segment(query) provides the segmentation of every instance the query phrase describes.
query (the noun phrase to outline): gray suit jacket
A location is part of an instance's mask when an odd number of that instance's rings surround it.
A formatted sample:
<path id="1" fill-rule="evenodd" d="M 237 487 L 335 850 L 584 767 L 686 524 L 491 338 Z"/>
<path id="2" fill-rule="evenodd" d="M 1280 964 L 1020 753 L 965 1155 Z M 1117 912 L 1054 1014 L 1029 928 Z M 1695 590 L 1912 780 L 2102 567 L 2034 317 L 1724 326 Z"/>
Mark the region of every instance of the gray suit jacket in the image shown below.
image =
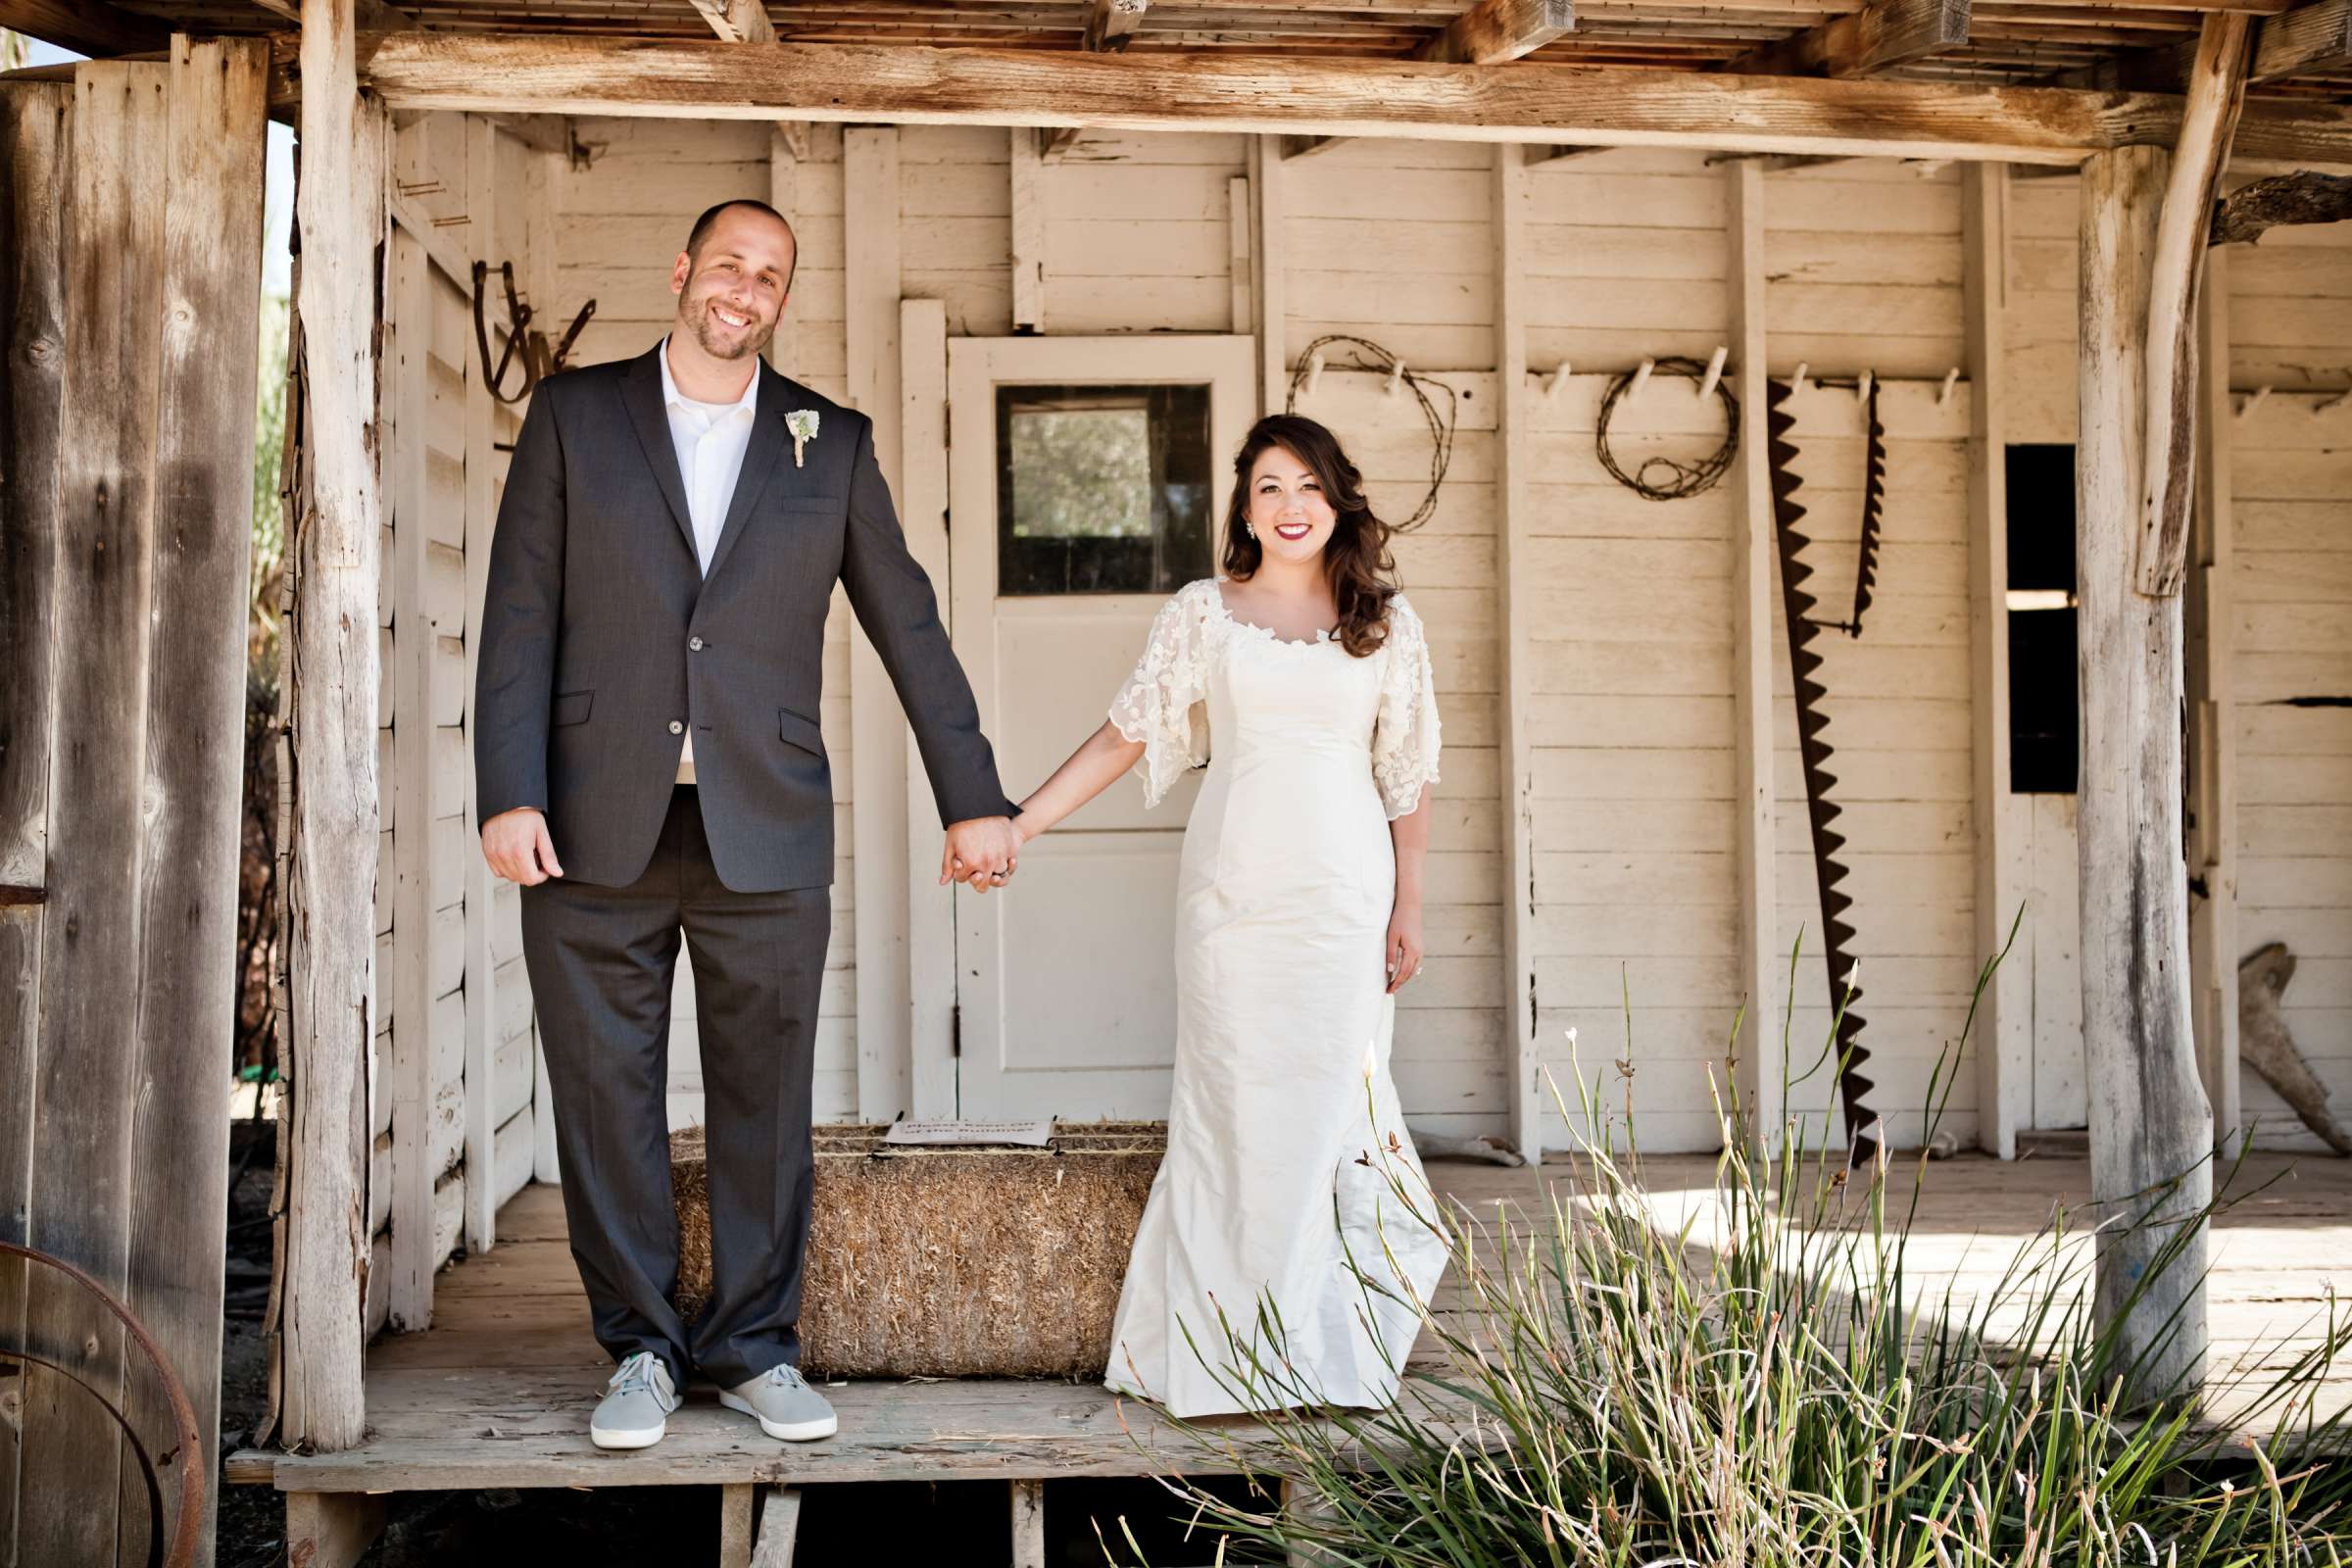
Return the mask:
<path id="1" fill-rule="evenodd" d="M 637 359 L 569 371 L 539 383 L 514 451 L 492 546 L 480 641 L 472 734 L 481 821 L 517 806 L 542 808 L 567 881 L 619 886 L 635 882 L 649 862 L 672 794 L 684 725 L 692 724 L 699 798 L 715 867 L 727 887 L 744 893 L 827 885 L 833 874 L 833 801 L 819 722 L 823 633 L 833 584 L 838 579 L 900 693 L 945 822 L 1010 812 L 968 683 L 945 636 L 928 577 L 908 553 L 874 453 L 871 421 L 760 366 L 753 434 L 707 578 L 701 570 L 662 397 L 657 349 Z M 820 426 L 796 468 L 786 414 L 815 410 Z"/>

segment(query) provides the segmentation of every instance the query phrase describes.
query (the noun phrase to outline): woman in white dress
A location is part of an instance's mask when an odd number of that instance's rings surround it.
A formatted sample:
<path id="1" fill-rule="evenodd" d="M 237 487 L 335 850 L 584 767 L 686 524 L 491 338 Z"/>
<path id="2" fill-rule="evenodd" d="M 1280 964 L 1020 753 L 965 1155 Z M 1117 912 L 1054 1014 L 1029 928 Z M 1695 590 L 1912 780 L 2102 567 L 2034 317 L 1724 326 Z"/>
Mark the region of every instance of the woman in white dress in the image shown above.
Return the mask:
<path id="1" fill-rule="evenodd" d="M 1219 576 L 1188 584 L 1159 611 L 1142 658 L 1100 729 L 1026 802 L 1013 826 L 1026 843 L 1135 767 L 1154 805 L 1185 768 L 1208 765 L 1181 853 L 1176 949 L 1179 1004 L 1167 1154 L 1152 1189 L 1123 1286 L 1105 1382 L 1188 1417 L 1292 1405 L 1383 1406 L 1393 1402 L 1425 1301 L 1447 1258 L 1388 1069 L 1396 991 L 1414 980 L 1423 957 L 1422 877 L 1441 735 L 1423 624 L 1389 581 L 1388 528 L 1366 507 L 1359 474 L 1327 429 L 1303 416 L 1272 416 L 1255 424 L 1238 456 Z"/>

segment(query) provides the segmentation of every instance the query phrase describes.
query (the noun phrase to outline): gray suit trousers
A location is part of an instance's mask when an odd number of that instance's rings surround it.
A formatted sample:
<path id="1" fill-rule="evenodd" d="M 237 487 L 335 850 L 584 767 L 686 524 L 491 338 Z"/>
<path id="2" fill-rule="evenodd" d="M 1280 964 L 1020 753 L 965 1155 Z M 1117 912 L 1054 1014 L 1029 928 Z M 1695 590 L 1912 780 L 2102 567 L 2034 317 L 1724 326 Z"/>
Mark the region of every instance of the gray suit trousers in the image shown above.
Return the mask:
<path id="1" fill-rule="evenodd" d="M 692 1367 L 724 1388 L 800 1358 L 797 1325 L 812 1196 L 811 1073 L 830 913 L 826 887 L 739 894 L 717 877 L 694 787 L 676 788 L 651 863 L 632 885 L 609 888 L 552 879 L 521 891 L 524 950 L 552 1089 L 570 1247 L 591 1302 L 597 1340 L 617 1360 L 642 1349 L 661 1355 L 681 1391 Z M 690 1334 L 672 1304 L 679 1265 L 664 1109 L 672 990 L 681 933 L 695 971 L 706 1113 L 713 1269 L 711 1300 Z"/>

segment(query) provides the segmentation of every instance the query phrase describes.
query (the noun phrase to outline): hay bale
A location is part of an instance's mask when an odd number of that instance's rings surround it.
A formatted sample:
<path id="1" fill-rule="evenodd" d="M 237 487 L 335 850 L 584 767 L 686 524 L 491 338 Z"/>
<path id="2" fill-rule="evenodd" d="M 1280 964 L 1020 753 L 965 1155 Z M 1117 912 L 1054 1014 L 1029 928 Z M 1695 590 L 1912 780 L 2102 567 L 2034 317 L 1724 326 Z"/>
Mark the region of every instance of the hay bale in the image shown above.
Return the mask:
<path id="1" fill-rule="evenodd" d="M 1134 1236 L 1165 1145 L 1165 1125 L 1150 1123 L 1059 1123 L 1049 1149 L 890 1147 L 883 1126 L 816 1127 L 814 1211 L 799 1327 L 805 1367 L 847 1376 L 1098 1375 L 1107 1363 L 1113 1315 Z M 678 1309 L 690 1323 L 708 1298 L 710 1265 L 708 1183 L 701 1128 L 672 1134 L 673 1180 L 681 1242 Z"/>

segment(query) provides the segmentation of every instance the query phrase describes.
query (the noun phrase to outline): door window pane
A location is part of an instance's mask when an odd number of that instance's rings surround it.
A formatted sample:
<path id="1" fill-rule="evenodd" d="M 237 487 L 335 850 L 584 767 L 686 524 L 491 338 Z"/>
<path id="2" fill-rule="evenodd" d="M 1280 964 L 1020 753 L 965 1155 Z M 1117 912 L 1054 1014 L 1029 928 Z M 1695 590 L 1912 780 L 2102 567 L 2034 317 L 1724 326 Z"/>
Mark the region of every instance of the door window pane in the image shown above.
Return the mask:
<path id="1" fill-rule="evenodd" d="M 999 464 L 999 593 L 1005 596 L 1168 592 L 1211 570 L 1209 389 L 1206 385 L 1106 385 L 1099 386 L 1001 386 L 996 407 Z"/>

